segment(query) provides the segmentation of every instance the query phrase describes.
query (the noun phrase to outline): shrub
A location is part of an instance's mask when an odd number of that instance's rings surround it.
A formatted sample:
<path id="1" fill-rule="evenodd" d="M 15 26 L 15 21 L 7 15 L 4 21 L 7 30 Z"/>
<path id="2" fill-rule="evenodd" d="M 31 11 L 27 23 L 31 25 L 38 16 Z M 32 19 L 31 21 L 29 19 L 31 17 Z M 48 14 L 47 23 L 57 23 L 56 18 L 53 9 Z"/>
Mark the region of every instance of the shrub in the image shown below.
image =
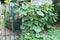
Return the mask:
<path id="1" fill-rule="evenodd" d="M 44 31 L 44 25 L 46 24 L 48 28 L 51 28 L 53 26 L 51 24 L 55 22 L 56 22 L 57 16 L 58 16 L 56 12 L 54 12 L 54 9 L 53 4 L 45 3 L 39 6 L 32 5 L 29 3 L 23 3 L 26 4 L 20 7 L 20 14 L 24 15 L 22 17 L 22 25 L 20 27 L 22 31 L 21 36 L 21 40 L 41 40 L 39 39 L 44 40 L 41 36 L 40 33 L 43 29 Z"/>

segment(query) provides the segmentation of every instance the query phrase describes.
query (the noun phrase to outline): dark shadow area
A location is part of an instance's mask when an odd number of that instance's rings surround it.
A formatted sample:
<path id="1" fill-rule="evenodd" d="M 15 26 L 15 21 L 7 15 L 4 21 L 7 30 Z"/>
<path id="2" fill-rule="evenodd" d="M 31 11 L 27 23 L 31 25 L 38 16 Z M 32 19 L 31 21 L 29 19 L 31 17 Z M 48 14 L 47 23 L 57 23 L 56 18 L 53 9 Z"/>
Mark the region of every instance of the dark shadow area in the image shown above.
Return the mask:
<path id="1" fill-rule="evenodd" d="M 8 21 L 6 21 L 6 28 L 18 35 L 19 35 L 21 32 L 20 26 L 22 24 L 22 18 L 17 18 L 16 20 L 11 20 L 11 21 L 8 20 Z M 12 23 L 12 21 L 14 22 Z M 13 24 L 13 25 L 12 24 Z"/>
<path id="2" fill-rule="evenodd" d="M 58 20 L 57 20 L 60 24 L 60 0 L 52 0 L 53 2 L 55 11 L 58 13 Z"/>
<path id="3" fill-rule="evenodd" d="M 4 0 L 0 0 L 2 4 L 5 4 Z"/>

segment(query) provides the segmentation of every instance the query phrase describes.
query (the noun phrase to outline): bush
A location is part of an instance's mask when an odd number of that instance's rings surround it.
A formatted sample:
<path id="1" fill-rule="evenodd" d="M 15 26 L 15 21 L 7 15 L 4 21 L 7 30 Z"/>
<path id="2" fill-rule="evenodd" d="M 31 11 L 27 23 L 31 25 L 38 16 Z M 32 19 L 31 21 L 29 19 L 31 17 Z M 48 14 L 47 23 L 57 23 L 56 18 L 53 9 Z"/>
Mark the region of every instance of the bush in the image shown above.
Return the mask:
<path id="1" fill-rule="evenodd" d="M 58 16 L 56 12 L 54 12 L 54 9 L 53 4 L 45 3 L 39 6 L 32 5 L 29 3 L 23 3 L 26 5 L 21 6 L 20 9 L 20 14 L 24 15 L 22 17 L 22 25 L 20 27 L 22 31 L 21 36 L 21 40 L 45 40 L 41 37 L 40 33 L 43 29 L 44 31 L 44 25 L 47 25 L 48 28 L 51 28 L 53 26 L 51 24 L 55 22 L 56 22 L 57 16 Z"/>

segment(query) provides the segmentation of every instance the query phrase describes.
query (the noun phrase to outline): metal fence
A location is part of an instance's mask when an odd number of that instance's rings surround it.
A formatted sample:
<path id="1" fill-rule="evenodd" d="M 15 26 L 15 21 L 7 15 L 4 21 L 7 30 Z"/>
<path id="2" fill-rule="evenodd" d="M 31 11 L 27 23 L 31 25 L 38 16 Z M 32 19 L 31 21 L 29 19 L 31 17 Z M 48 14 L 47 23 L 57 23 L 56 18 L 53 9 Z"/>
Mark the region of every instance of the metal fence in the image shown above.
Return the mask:
<path id="1" fill-rule="evenodd" d="M 11 10 L 9 6 L 9 5 L 2 4 L 4 5 L 2 5 L 0 1 L 0 40 L 20 40 L 20 29 L 17 29 L 21 26 L 20 25 L 18 22 L 22 19 L 18 18 L 14 20 L 15 16 L 13 17 L 14 16 L 10 16 L 8 19 L 7 14 L 2 15 L 1 13 L 4 12 L 2 10 L 2 6 L 5 5 L 5 8 L 8 8 L 4 11 L 10 11 L 11 13 Z M 2 16 L 4 16 L 6 23 L 5 24 L 7 25 L 4 26 L 3 27 L 1 23 L 2 19 Z M 12 14 L 13 13 L 9 14 L 12 15 Z M 18 24 L 19 24 L 19 25 L 18 26 Z"/>

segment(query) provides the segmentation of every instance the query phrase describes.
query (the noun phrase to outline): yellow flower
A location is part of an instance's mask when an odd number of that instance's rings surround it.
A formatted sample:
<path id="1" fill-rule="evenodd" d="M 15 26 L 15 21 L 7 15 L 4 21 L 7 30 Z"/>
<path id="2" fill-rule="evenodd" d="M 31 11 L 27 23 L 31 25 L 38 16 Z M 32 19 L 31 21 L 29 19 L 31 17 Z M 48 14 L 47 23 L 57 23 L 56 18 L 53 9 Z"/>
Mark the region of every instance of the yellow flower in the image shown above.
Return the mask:
<path id="1" fill-rule="evenodd" d="M 10 1 L 8 0 L 4 0 L 5 3 L 8 3 Z"/>
<path id="2" fill-rule="evenodd" d="M 27 34 L 28 35 L 30 35 L 29 31 Z"/>
<path id="3" fill-rule="evenodd" d="M 29 6 L 29 4 L 26 4 L 26 6 Z"/>
<path id="4" fill-rule="evenodd" d="M 5 8 L 6 7 L 2 6 L 2 10 L 5 10 Z"/>
<path id="5" fill-rule="evenodd" d="M 46 6 L 48 7 L 52 5 L 51 3 L 46 2 Z"/>
<path id="6" fill-rule="evenodd" d="M 26 3 L 26 6 L 29 7 L 30 6 L 29 3 Z"/>

